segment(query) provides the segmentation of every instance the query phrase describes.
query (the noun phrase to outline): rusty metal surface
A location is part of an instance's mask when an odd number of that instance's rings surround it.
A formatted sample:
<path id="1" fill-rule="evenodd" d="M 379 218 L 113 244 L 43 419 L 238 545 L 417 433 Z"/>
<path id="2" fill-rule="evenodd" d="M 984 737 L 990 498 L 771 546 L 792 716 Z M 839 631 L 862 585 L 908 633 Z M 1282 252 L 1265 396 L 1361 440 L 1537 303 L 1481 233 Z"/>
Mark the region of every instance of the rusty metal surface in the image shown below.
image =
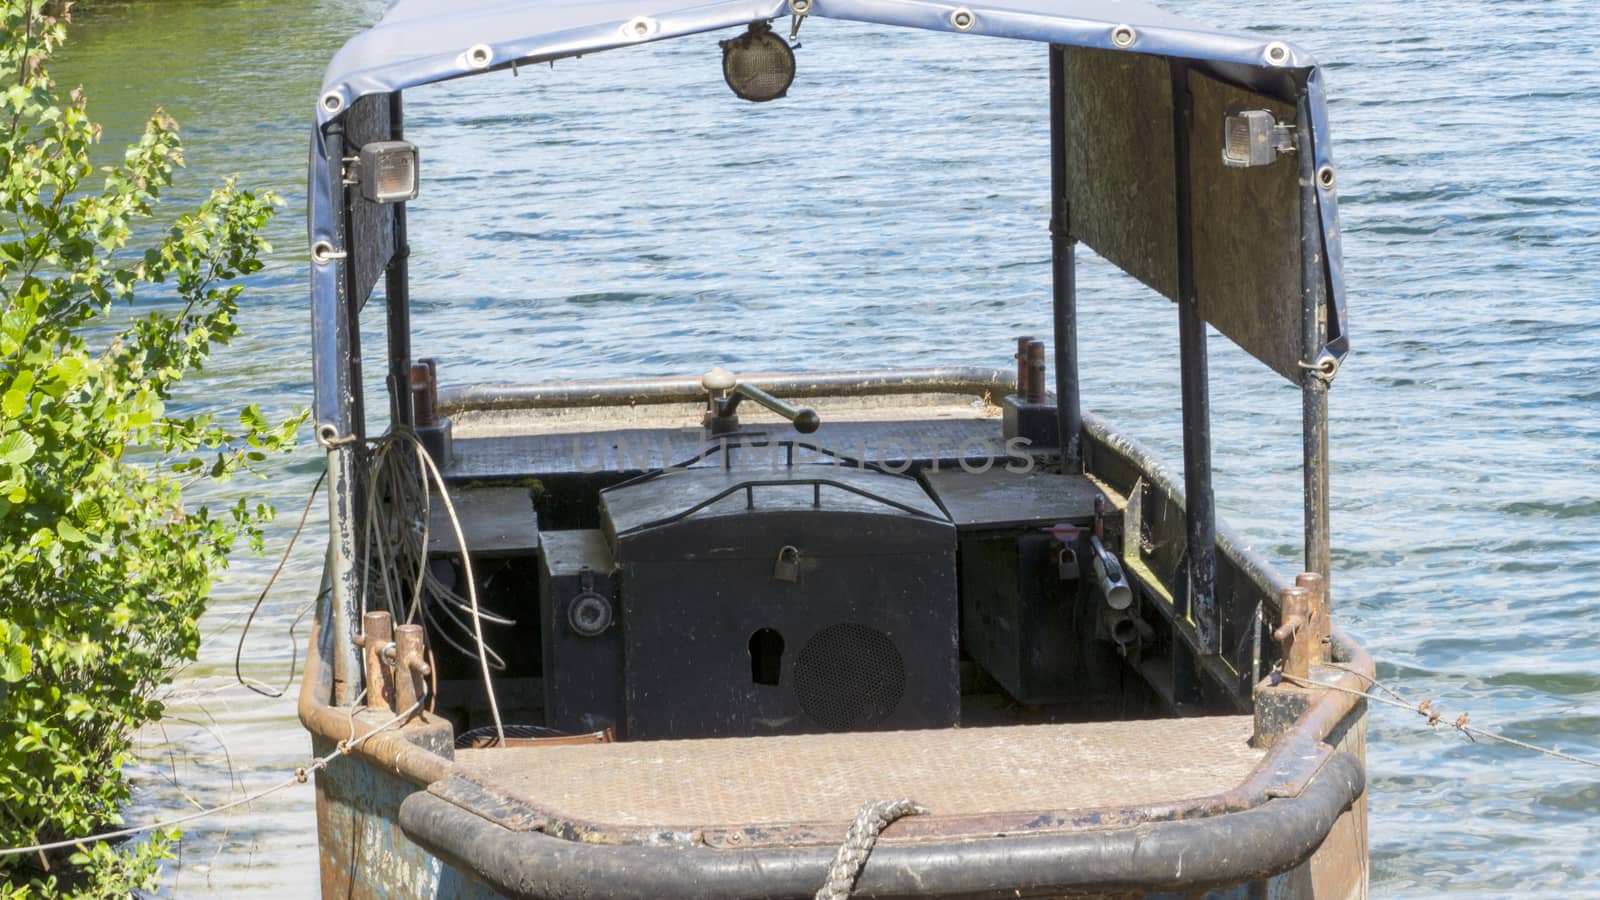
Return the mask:
<path id="1" fill-rule="evenodd" d="M 487 900 L 504 896 L 478 880 L 468 876 L 408 839 L 397 825 L 399 804 L 418 788 L 408 780 L 365 761 L 344 756 L 316 775 L 321 896 L 354 900 L 398 900 L 402 898 L 451 898 L 455 900 Z M 324 738 L 313 743 L 318 754 L 333 749 Z"/>
<path id="2" fill-rule="evenodd" d="M 491 789 L 523 799 L 579 832 L 635 837 L 637 832 L 752 832 L 751 841 L 786 828 L 836 836 L 866 798 L 911 797 L 931 808 L 935 815 L 900 824 L 896 832 L 946 831 L 960 820 L 984 819 L 983 824 L 962 823 L 957 830 L 995 831 L 1079 820 L 1070 813 L 1121 807 L 1160 807 L 1225 793 L 1245 781 L 1266 754 L 1249 746 L 1252 724 L 1248 716 L 1188 719 L 676 741 L 458 752 L 456 771 Z"/>

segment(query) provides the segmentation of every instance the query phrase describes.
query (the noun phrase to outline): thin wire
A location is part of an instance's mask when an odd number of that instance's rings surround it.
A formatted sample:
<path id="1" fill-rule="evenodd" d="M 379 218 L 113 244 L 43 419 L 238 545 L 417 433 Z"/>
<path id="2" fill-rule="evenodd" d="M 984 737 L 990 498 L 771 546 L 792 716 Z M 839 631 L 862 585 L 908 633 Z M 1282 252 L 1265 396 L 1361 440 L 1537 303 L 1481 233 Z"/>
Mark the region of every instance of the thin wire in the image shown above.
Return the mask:
<path id="1" fill-rule="evenodd" d="M 1582 765 L 1600 768 L 1600 760 L 1587 759 L 1515 739 L 1468 724 L 1468 714 L 1464 713 L 1453 721 L 1446 720 L 1443 714 L 1432 707 L 1431 699 L 1414 704 L 1372 677 L 1343 667 L 1336 667 L 1344 671 L 1359 675 L 1397 699 L 1329 683 L 1318 682 L 1283 674 L 1284 679 L 1300 686 L 1310 688 L 1325 688 L 1360 697 L 1396 708 L 1411 711 L 1425 718 L 1430 726 L 1444 722 L 1471 738 L 1481 738 L 1506 744 Z"/>
<path id="2" fill-rule="evenodd" d="M 492 718 L 500 746 L 505 746 L 504 730 L 494 690 L 482 632 L 482 618 L 480 614 L 474 575 L 466 540 L 447 487 L 441 473 L 421 443 L 414 434 L 407 432 L 414 444 L 418 458 L 432 476 L 454 531 L 461 557 L 470 600 L 473 626 L 479 649 L 479 661 Z"/>
<path id="3" fill-rule="evenodd" d="M 309 772 L 324 770 L 331 761 L 356 749 L 370 737 L 405 720 L 421 707 L 420 700 L 409 709 L 353 740 L 340 741 L 332 752 L 316 759 L 308 766 L 300 767 L 284 781 L 234 801 L 187 815 L 139 826 L 54 842 L 14 848 L 0 848 L 0 857 L 63 849 L 173 827 L 244 806 L 299 783 L 304 783 Z"/>
<path id="4" fill-rule="evenodd" d="M 305 526 L 318 493 L 326 478 L 325 468 L 319 476 L 302 512 L 299 520 L 277 565 L 259 594 L 244 624 L 237 644 L 234 669 L 237 681 L 242 685 L 259 694 L 274 699 L 283 697 L 292 685 L 296 674 L 298 657 L 298 646 L 295 630 L 304 614 L 304 609 L 292 622 L 289 631 L 291 643 L 291 666 L 284 686 L 274 692 L 263 683 L 243 676 L 241 667 L 242 653 L 253 622 L 279 576 L 282 572 Z"/>

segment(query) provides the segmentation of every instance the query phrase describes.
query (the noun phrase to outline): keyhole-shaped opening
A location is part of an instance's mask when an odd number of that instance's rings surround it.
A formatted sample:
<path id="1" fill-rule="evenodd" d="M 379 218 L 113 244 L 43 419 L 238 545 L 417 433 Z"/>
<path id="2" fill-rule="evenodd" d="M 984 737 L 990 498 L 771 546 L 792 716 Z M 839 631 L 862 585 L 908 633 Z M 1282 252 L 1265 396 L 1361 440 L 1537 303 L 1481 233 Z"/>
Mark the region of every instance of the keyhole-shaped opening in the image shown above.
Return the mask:
<path id="1" fill-rule="evenodd" d="M 761 628 L 754 632 L 749 641 L 749 649 L 752 683 L 775 686 L 779 684 L 784 646 L 784 640 L 779 632 L 770 628 Z"/>

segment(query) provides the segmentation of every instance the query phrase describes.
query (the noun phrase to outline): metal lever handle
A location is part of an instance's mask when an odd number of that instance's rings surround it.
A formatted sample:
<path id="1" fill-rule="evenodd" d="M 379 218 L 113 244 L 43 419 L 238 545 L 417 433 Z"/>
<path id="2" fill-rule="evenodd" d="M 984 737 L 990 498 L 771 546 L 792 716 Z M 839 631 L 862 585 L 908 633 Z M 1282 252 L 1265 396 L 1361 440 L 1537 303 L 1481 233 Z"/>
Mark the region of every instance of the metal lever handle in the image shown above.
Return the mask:
<path id="1" fill-rule="evenodd" d="M 739 383 L 733 387 L 732 392 L 735 396 L 731 400 L 729 412 L 739 396 L 747 398 L 791 422 L 799 433 L 809 434 L 816 431 L 820 425 L 820 418 L 812 408 L 793 406 L 760 389 L 744 383 Z"/>

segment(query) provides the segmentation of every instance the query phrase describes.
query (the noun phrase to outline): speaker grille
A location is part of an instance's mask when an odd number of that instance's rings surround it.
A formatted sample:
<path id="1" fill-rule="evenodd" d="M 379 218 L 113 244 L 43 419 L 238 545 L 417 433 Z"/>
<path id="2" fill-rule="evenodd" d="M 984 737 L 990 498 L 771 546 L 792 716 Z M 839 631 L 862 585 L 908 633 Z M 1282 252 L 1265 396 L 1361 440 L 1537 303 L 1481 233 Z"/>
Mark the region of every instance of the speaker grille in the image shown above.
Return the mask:
<path id="1" fill-rule="evenodd" d="M 795 690 L 802 710 L 820 726 L 832 730 L 870 727 L 883 721 L 893 712 L 904 694 L 906 676 L 904 662 L 892 640 L 883 632 L 864 625 L 844 623 L 830 626 L 815 634 L 800 651 L 794 666 Z"/>

